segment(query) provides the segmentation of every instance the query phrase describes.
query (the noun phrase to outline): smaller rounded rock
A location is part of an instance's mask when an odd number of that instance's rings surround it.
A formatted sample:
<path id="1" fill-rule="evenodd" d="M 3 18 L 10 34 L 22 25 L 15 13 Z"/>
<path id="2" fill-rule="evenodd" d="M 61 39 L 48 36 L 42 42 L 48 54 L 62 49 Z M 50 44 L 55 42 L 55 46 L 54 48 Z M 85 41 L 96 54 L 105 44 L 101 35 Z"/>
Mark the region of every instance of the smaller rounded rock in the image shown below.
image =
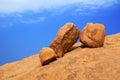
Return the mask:
<path id="1" fill-rule="evenodd" d="M 39 55 L 40 59 L 42 65 L 44 65 L 48 64 L 53 61 L 56 60 L 56 55 L 55 51 L 51 48 L 47 47 L 49 48 L 44 48 L 41 50 Z"/>

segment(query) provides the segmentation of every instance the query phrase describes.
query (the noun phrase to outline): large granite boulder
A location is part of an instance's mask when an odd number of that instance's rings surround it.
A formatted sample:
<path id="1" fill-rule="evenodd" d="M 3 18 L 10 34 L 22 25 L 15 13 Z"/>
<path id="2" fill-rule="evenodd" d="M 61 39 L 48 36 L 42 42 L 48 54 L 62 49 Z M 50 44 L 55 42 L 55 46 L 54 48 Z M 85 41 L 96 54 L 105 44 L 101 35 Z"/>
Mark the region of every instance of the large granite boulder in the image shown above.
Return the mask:
<path id="1" fill-rule="evenodd" d="M 98 24 L 88 23 L 83 29 L 80 33 L 80 37 L 79 35 L 80 40 L 83 44 L 85 46 L 89 47 L 93 47 L 94 48 L 103 46 L 105 37 L 105 29 L 104 25 L 100 24 Z"/>
<path id="2" fill-rule="evenodd" d="M 61 29 L 59 30 L 57 35 L 53 41 L 50 45 L 49 47 L 53 49 L 57 55 L 57 57 L 62 57 L 64 54 L 65 53 L 69 50 L 69 47 L 70 49 L 77 40 L 79 36 L 79 31 L 76 26 L 72 23 L 66 23 L 63 27 L 59 28 Z"/>

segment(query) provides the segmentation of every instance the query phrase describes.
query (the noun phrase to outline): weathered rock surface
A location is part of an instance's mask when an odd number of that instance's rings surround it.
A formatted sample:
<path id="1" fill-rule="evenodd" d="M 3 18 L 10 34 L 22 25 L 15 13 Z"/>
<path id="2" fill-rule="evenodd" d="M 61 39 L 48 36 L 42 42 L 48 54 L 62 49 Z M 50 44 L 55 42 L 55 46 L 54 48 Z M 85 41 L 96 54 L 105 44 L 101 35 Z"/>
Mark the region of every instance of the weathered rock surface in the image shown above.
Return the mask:
<path id="1" fill-rule="evenodd" d="M 40 56 L 40 61 L 42 65 L 45 65 L 55 60 L 56 58 L 56 54 L 52 48 L 44 48 L 40 51 L 39 58 Z"/>
<path id="2" fill-rule="evenodd" d="M 104 46 L 103 47 L 95 48 L 82 48 L 80 43 L 75 44 L 68 53 L 65 54 L 64 57 L 61 58 L 45 66 L 41 66 L 41 64 L 39 60 L 39 55 L 37 54 L 33 56 L 26 58 L 20 61 L 15 62 L 6 64 L 2 66 L 0 66 L 0 80 L 120 80 L 120 33 L 119 33 L 105 38 Z"/>
<path id="3" fill-rule="evenodd" d="M 57 35 L 53 41 L 50 45 L 49 47 L 51 48 L 56 52 L 57 56 L 58 57 L 62 57 L 64 54 L 65 53 L 69 50 L 69 48 L 73 46 L 73 45 L 77 40 L 79 36 L 79 31 L 76 26 L 72 23 L 68 23 L 66 24 L 62 27 L 59 29 L 61 30 L 59 30 Z"/>
<path id="4" fill-rule="evenodd" d="M 105 37 L 105 29 L 104 25 L 100 24 L 98 24 L 88 23 L 83 29 L 80 33 L 80 37 L 79 35 L 80 40 L 83 44 L 85 46 L 92 47 L 96 48 L 94 47 L 99 47 L 103 46 L 104 41 Z"/>

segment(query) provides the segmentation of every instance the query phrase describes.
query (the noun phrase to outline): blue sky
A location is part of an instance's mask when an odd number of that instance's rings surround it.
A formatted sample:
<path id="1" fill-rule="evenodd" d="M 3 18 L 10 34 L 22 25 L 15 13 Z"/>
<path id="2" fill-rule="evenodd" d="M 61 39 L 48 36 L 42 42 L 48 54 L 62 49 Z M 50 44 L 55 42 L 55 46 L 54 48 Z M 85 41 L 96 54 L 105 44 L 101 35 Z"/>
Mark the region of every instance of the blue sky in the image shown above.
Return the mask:
<path id="1" fill-rule="evenodd" d="M 106 35 L 114 34 L 120 32 L 120 1 L 118 0 L 0 0 L 0 65 L 1 65 L 19 60 L 35 54 L 39 52 L 41 48 L 49 46 L 49 45 L 56 35 L 59 28 L 68 22 L 73 22 L 78 28 L 80 31 L 85 25 L 85 24 L 89 22 L 98 23 L 104 24 L 106 28 Z"/>

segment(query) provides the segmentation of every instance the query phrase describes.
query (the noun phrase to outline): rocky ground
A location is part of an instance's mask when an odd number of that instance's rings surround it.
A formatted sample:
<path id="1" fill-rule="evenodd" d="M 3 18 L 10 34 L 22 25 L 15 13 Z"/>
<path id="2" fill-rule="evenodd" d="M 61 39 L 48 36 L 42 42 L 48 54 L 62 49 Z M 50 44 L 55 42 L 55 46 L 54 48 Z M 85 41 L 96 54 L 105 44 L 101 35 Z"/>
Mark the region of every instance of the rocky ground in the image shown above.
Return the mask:
<path id="1" fill-rule="evenodd" d="M 114 35 L 108 36 L 105 39 L 104 46 L 100 48 L 94 48 L 82 47 L 81 43 L 77 43 L 70 49 L 68 53 L 66 53 L 64 57 L 60 58 L 57 60 L 45 66 L 41 66 L 41 65 L 38 54 L 31 56 L 20 61 L 15 62 L 6 64 L 2 66 L 0 66 L 0 80 L 120 80 L 120 33 Z"/>

